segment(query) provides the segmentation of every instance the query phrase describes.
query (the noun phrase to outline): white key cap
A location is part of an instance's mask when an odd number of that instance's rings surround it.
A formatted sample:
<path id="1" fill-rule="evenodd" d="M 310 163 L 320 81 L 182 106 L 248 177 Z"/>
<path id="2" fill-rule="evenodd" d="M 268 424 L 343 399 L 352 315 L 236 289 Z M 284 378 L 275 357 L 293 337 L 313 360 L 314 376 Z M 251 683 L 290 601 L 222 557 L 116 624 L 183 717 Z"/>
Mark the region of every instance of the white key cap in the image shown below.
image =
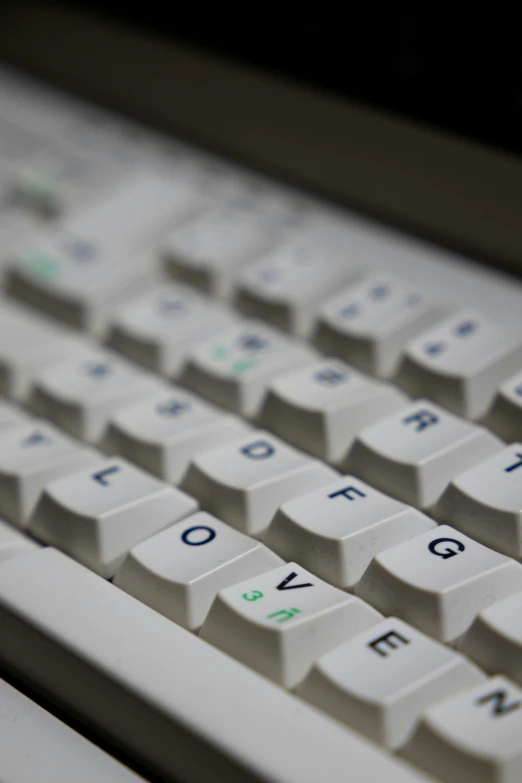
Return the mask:
<path id="1" fill-rule="evenodd" d="M 447 488 L 434 509 L 434 515 L 439 519 L 449 523 L 485 544 L 518 560 L 522 560 L 522 444 L 514 443 L 493 456 L 455 477 Z"/>
<path id="2" fill-rule="evenodd" d="M 52 420 L 77 437 L 93 442 L 101 438 L 110 417 L 117 409 L 137 400 L 153 395 L 162 388 L 160 381 L 107 352 L 99 350 L 91 350 L 78 357 L 53 366 L 38 374 L 34 381 L 30 402 L 31 408 L 41 415 Z"/>
<path id="3" fill-rule="evenodd" d="M 39 548 L 38 544 L 9 525 L 0 519 L 0 563 L 4 562 L 9 559 L 31 552 Z"/>
<path id="4" fill-rule="evenodd" d="M 424 708 L 482 680 L 486 677 L 474 666 L 460 655 L 426 636 L 397 618 L 392 617 L 386 619 L 324 655 L 317 661 L 306 679 L 298 688 L 298 694 L 334 717 L 390 749 L 395 750 L 407 742 Z"/>
<path id="5" fill-rule="evenodd" d="M 294 560 L 327 581 L 342 589 L 352 589 L 359 580 L 375 554 L 436 527 L 435 522 L 417 510 L 381 493 L 353 476 L 342 476 L 332 483 L 282 504 L 278 510 L 263 538 L 265 544 L 287 560 Z"/>
<path id="6" fill-rule="evenodd" d="M 286 687 L 293 688 L 305 677 L 314 661 L 323 653 L 378 622 L 381 617 L 374 609 L 358 599 L 325 583 L 295 563 L 288 563 L 273 570 L 219 591 L 201 630 L 201 637 L 264 675 Z"/>
<path id="7" fill-rule="evenodd" d="M 195 395 L 180 388 L 171 387 L 162 390 L 137 403 L 127 405 L 112 415 L 101 445 L 104 451 L 111 454 L 120 454 L 168 482 L 179 483 L 183 478 L 192 459 L 199 453 L 235 440 L 251 430 L 250 426 L 238 417 L 224 413 Z"/>
<path id="8" fill-rule="evenodd" d="M 498 385 L 522 365 L 522 347 L 515 335 L 474 311 L 466 310 L 450 317 L 408 344 L 396 379 L 397 383 L 414 396 L 427 396 L 456 413 L 474 419 L 479 418 L 485 414 L 491 403 Z"/>
<path id="9" fill-rule="evenodd" d="M 3 271 L 4 265 L 10 261 L 11 255 L 21 245 L 27 243 L 27 240 L 41 230 L 41 224 L 36 219 L 20 210 L 13 208 L 6 208 L 3 204 L 0 210 L 0 270 Z M 0 171 L 0 195 L 2 191 L 2 180 Z"/>
<path id="10" fill-rule="evenodd" d="M 255 782 L 272 780 L 281 783 L 346 783 L 347 769 L 358 783 L 428 783 L 429 777 L 383 752 L 374 745 L 204 642 L 57 551 L 49 548 L 0 565 L 0 659 L 6 668 L 13 668 L 49 693 L 65 707 L 109 737 L 169 783 L 182 779 L 206 780 L 210 771 L 213 780 Z M 73 666 L 77 676 L 63 677 L 64 664 Z"/>
<path id="11" fill-rule="evenodd" d="M 178 375 L 183 368 L 187 354 L 197 342 L 231 325 L 237 318 L 231 310 L 200 295 L 189 287 L 179 284 L 162 284 L 121 306 L 111 317 L 108 327 L 107 342 L 112 347 L 143 365 L 170 377 Z"/>
<path id="12" fill-rule="evenodd" d="M 9 429 L 0 435 L 0 514 L 19 527 L 27 527 L 29 519 L 43 489 L 50 481 L 74 471 L 83 466 L 95 463 L 98 456 L 93 450 L 84 447 L 44 421 L 36 420 Z"/>
<path id="13" fill-rule="evenodd" d="M 240 533 L 206 512 L 199 512 L 155 535 L 132 549 L 127 556 L 113 580 L 116 585 L 173 621 L 192 631 L 198 630 L 203 623 L 218 591 L 283 565 L 284 561 L 260 543 Z"/>
<path id="14" fill-rule="evenodd" d="M 494 399 L 491 409 L 483 421 L 484 425 L 491 429 L 507 442 L 522 441 L 522 371 L 506 380 L 499 388 Z"/>
<path id="15" fill-rule="evenodd" d="M 380 377 L 389 377 L 395 373 L 405 344 L 420 332 L 433 324 L 441 311 L 429 301 L 423 293 L 394 276 L 385 274 L 374 274 L 334 295 L 320 308 L 313 340 L 316 346 L 326 355 L 336 355 L 368 373 Z"/>
<path id="16" fill-rule="evenodd" d="M 281 231 L 267 223 L 259 214 L 225 204 L 200 214 L 173 231 L 167 239 L 162 249 L 162 256 L 168 273 L 172 276 L 196 286 L 213 295 L 224 298 L 230 297 L 237 268 L 258 256 L 276 243 Z"/>
<path id="17" fill-rule="evenodd" d="M 96 332 L 103 332 L 108 313 L 114 306 L 140 289 L 152 274 L 152 266 L 146 259 L 150 246 L 161 234 L 173 213 L 173 202 L 179 197 L 178 186 L 156 174 L 140 172 L 130 176 L 104 197 L 88 208 L 78 210 L 47 235 L 21 252 L 10 268 L 8 279 L 8 288 L 12 294 L 72 325 Z"/>
<path id="18" fill-rule="evenodd" d="M 25 401 L 30 391 L 32 380 L 37 373 L 47 367 L 65 360 L 76 355 L 88 346 L 88 342 L 57 327 L 45 319 L 35 318 L 29 310 L 3 302 L 0 314 L 0 387 L 4 393 L 18 400 Z"/>
<path id="19" fill-rule="evenodd" d="M 4 400 L 0 400 L 0 432 L 2 432 L 8 428 L 22 424 L 28 421 L 29 419 L 28 415 L 21 409 Z"/>
<path id="20" fill-rule="evenodd" d="M 143 779 L 134 773 L 58 719 L 0 678 L 0 757 L 2 761 L 2 783 L 70 783 L 73 779 L 77 783 L 144 783 Z"/>
<path id="21" fill-rule="evenodd" d="M 97 194 L 105 188 L 114 187 L 114 183 L 123 176 L 123 166 L 107 155 L 94 154 L 72 147 L 61 145 L 55 149 L 34 157 L 18 169 L 12 183 L 13 198 L 16 203 L 45 216 L 56 217 L 69 211 L 87 198 Z"/>
<path id="22" fill-rule="evenodd" d="M 447 783 L 462 783 L 467 780 L 476 783 L 519 783 L 522 767 L 522 690 L 503 677 L 497 676 L 443 701 L 427 710 L 416 732 L 401 754 L 409 760 Z"/>
<path id="23" fill-rule="evenodd" d="M 377 382 L 364 376 L 341 361 L 334 359 L 320 359 L 303 368 L 277 377 L 271 382 L 258 420 L 259 424 L 276 432 L 286 440 L 318 457 L 335 464 L 345 456 L 355 437 L 364 427 L 404 407 L 407 402 L 406 396 L 390 385 Z"/>
<path id="24" fill-rule="evenodd" d="M 222 406 L 252 417 L 256 414 L 263 401 L 268 383 L 275 375 L 310 362 L 318 356 L 314 349 L 303 343 L 288 337 L 264 323 L 253 320 L 243 322 L 200 343 L 190 352 L 185 371 L 180 380 L 183 384 Z"/>
<path id="25" fill-rule="evenodd" d="M 345 467 L 379 488 L 405 502 L 426 509 L 433 506 L 454 476 L 485 459 L 501 449 L 501 442 L 485 429 L 465 421 L 426 400 L 416 400 L 402 410 L 367 428 L 359 434 L 345 462 Z"/>
<path id="26" fill-rule="evenodd" d="M 459 647 L 465 654 L 475 661 L 485 670 L 492 674 L 501 671 L 522 686 L 522 633 L 520 620 L 522 608 L 522 593 L 518 592 L 484 609 L 476 618 L 460 642 Z"/>
<path id="27" fill-rule="evenodd" d="M 522 565 L 482 545 L 449 526 L 443 525 L 376 555 L 354 591 L 385 614 L 395 614 L 442 642 L 454 643 L 467 629 L 480 611 L 494 602 L 522 589 Z"/>
<path id="28" fill-rule="evenodd" d="M 99 460 L 88 468 L 74 473 L 47 485 L 31 519 L 30 530 L 36 537 L 63 550 L 101 575 L 107 577 L 113 576 L 129 550 L 136 544 L 197 510 L 198 503 L 186 494 L 161 482 L 122 459 Z"/>
<path id="29" fill-rule="evenodd" d="M 308 336 L 313 328 L 317 306 L 329 294 L 359 272 L 360 266 L 353 262 L 346 247 L 345 233 L 340 240 L 333 226 L 316 224 L 312 220 L 312 227 L 303 229 L 263 257 L 240 272 L 237 278 L 237 302 L 240 309 L 248 315 L 264 319 L 283 329 L 304 337 Z"/>
<path id="30" fill-rule="evenodd" d="M 328 484 L 339 474 L 319 461 L 312 459 L 268 433 L 256 430 L 225 446 L 201 453 L 194 457 L 182 485 L 185 490 L 199 499 L 202 507 L 248 535 L 258 536 L 265 530 L 281 503 L 312 489 Z"/>

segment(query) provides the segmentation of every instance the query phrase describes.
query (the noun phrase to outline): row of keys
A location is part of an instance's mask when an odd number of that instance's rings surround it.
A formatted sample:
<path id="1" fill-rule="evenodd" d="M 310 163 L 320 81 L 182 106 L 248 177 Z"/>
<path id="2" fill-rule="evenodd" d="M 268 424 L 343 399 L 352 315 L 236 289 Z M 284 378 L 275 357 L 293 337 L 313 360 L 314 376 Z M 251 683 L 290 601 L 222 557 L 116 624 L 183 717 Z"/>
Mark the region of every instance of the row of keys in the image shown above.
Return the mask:
<path id="1" fill-rule="evenodd" d="M 426 300 L 422 294 L 390 276 L 371 275 L 328 300 L 327 294 L 345 284 L 360 269 L 346 258 L 346 233 L 339 221 L 328 219 L 316 208 L 313 220 L 306 221 L 306 231 L 271 231 L 258 206 L 272 200 L 256 194 L 255 209 L 210 206 L 209 197 L 200 180 L 203 175 L 199 168 L 178 158 L 171 178 L 140 171 L 118 183 L 93 207 L 80 209 L 33 244 L 21 249 L 18 260 L 8 268 L 8 289 L 16 296 L 72 324 L 98 332 L 106 330 L 108 314 L 119 301 L 131 299 L 134 292 L 154 282 L 154 264 L 146 262 L 167 225 L 177 226 L 169 241 L 168 268 L 178 268 L 180 258 L 190 252 L 190 236 L 196 243 L 192 253 L 205 259 L 209 248 L 221 246 L 213 236 L 234 237 L 239 244 L 235 253 L 227 246 L 216 263 L 242 269 L 237 280 L 237 304 L 245 313 L 258 316 L 298 335 L 311 336 L 322 351 L 342 357 L 352 364 L 379 376 L 396 375 L 398 383 L 415 396 L 426 395 L 455 412 L 476 419 L 486 414 L 498 385 L 520 367 L 522 352 L 517 336 L 473 311 L 462 311 L 440 322 L 445 309 Z M 137 299 L 111 328 L 124 347 L 137 347 L 139 357 L 148 354 L 143 341 L 157 341 L 159 296 Z M 222 285 L 204 285 L 181 264 L 180 278 L 220 294 Z M 231 178 L 216 167 L 214 197 L 223 192 Z M 285 222 L 285 205 L 279 207 L 273 220 Z M 197 248 L 204 236 L 208 236 L 208 248 Z M 288 207 L 289 213 L 300 215 L 300 207 Z M 161 370 L 169 373 L 176 370 L 167 363 Z M 125 243 L 122 239 L 122 221 L 125 226 Z M 129 236 L 127 220 L 133 229 Z"/>
<path id="2" fill-rule="evenodd" d="M 303 347 L 259 322 L 238 322 L 237 326 L 219 331 L 224 314 L 221 305 L 189 295 L 183 287 L 165 286 L 163 292 L 155 291 L 123 306 L 109 325 L 109 343 L 141 363 L 170 377 L 180 376 L 193 387 L 212 386 L 208 393 L 221 404 L 226 403 L 223 387 L 227 384 L 228 405 L 248 415 L 260 407 L 261 393 L 256 396 L 257 405 L 250 401 L 246 388 L 251 384 L 260 387 L 273 375 L 282 372 L 285 357 L 285 369 L 291 369 L 292 361 L 280 351 L 291 352 L 297 357 Z M 522 420 L 521 376 L 512 374 L 522 365 L 522 351 L 512 335 L 477 314 L 461 313 L 436 327 L 438 334 L 427 332 L 409 344 L 398 372 L 397 381 L 405 390 L 416 396 L 426 396 L 452 411 L 473 419 L 481 418 L 489 412 L 486 424 L 508 440 L 510 429 Z M 365 362 L 357 362 L 351 352 L 342 350 L 337 342 L 320 339 L 315 343 L 324 352 L 342 357 L 366 370 L 373 369 Z M 297 384 L 286 392 L 289 409 L 301 407 Z M 394 356 L 397 364 L 404 348 L 402 343 Z M 352 369 L 352 378 L 365 378 Z M 390 337 L 386 324 L 382 324 L 383 333 Z M 342 378 L 332 378 L 332 386 Z M 304 403 L 310 405 L 312 400 L 305 398 Z"/>
<path id="3" fill-rule="evenodd" d="M 395 497 L 422 508 L 433 508 L 452 479 L 468 467 L 473 469 L 461 480 L 472 484 L 467 490 L 458 483 L 447 493 L 437 515 L 497 549 L 519 558 L 517 493 L 514 469 L 494 470 L 489 475 L 504 478 L 502 486 L 482 480 L 480 470 L 489 472 L 489 461 L 474 470 L 473 466 L 500 450 L 500 445 L 487 431 L 459 419 L 430 403 L 415 402 L 408 409 L 400 392 L 385 384 L 366 378 L 338 360 L 306 360 L 303 369 L 278 375 L 268 385 L 268 393 L 257 420 L 299 447 L 333 463 L 352 470 Z M 213 408 L 189 393 L 170 389 L 107 352 L 93 350 L 89 345 L 27 315 L 19 308 L 8 306 L 2 310 L 2 321 L 12 340 L 0 349 L 4 386 L 15 397 L 24 397 L 33 383 L 29 403 L 35 413 L 50 419 L 80 438 L 98 443 L 107 431 L 103 447 L 111 453 L 123 453 L 166 480 L 180 482 L 192 457 L 201 451 L 234 439 L 247 429 L 246 424 Z M 266 326 L 254 332 L 242 331 L 235 338 L 249 354 L 278 353 L 277 347 L 268 347 L 274 338 Z M 496 508 L 501 516 L 512 515 L 504 525 L 493 523 L 489 509 Z M 292 351 L 290 344 L 274 364 L 276 368 Z M 192 384 L 208 395 L 215 396 L 203 382 Z M 463 494 L 471 499 L 460 512 Z M 261 379 L 255 388 L 258 395 L 265 386 Z M 49 363 L 49 369 L 38 372 L 38 367 Z M 500 498 L 511 485 L 510 495 Z M 63 361 L 70 354 L 76 358 Z"/>
<path id="4" fill-rule="evenodd" d="M 266 571 L 274 563 L 273 556 L 260 545 L 249 548 L 243 536 L 243 547 L 236 551 L 236 560 L 249 560 L 249 565 L 230 562 L 229 568 L 237 569 L 228 578 L 236 578 L 242 567 L 251 572 L 248 580 L 220 590 L 202 627 L 202 636 L 282 684 L 297 686 L 298 694 L 343 722 L 392 749 L 402 748 L 403 755 L 447 780 L 449 773 L 440 756 L 460 747 L 464 769 L 473 768 L 486 746 L 490 766 L 481 772 L 485 781 L 497 780 L 492 776 L 516 767 L 520 760 L 520 692 L 511 682 L 499 677 L 486 682 L 482 673 L 455 652 L 440 645 L 397 618 L 384 619 L 365 603 L 329 586 L 293 562 Z M 207 515 L 196 514 L 135 548 L 142 557 L 129 556 L 116 577 L 116 584 L 144 600 L 148 588 L 151 606 L 170 603 L 150 581 L 150 557 L 161 550 L 159 539 L 178 539 L 179 545 L 198 553 L 217 528 L 216 539 L 232 531 Z M 518 594 L 483 611 L 468 633 L 461 647 L 471 646 L 471 656 L 484 655 L 483 640 L 472 639 L 477 627 L 487 616 L 501 618 L 508 627 L 516 624 L 522 593 Z M 176 592 L 169 584 L 183 572 L 173 567 L 163 551 L 163 575 L 173 604 L 179 606 L 184 592 L 192 591 L 192 601 L 185 600 L 185 607 L 201 606 L 204 594 L 189 566 Z M 487 723 L 509 715 L 513 718 L 492 727 Z M 14 544 L 0 540 L 0 553 Z M 36 545 L 16 541 L 29 552 Z M 422 755 L 427 741 L 432 753 Z M 435 739 L 440 753 L 433 755 Z M 227 574 L 222 572 L 222 581 L 227 583 Z M 475 734 L 467 729 L 471 722 Z"/>
<path id="5" fill-rule="evenodd" d="M 501 449 L 501 444 L 485 430 L 464 421 L 430 403 L 419 401 L 404 407 L 399 393 L 374 381 L 367 382 L 340 362 L 310 363 L 309 367 L 273 382 L 259 420 L 299 446 L 336 462 L 340 461 L 373 484 L 399 499 L 422 508 L 432 508 L 453 478 Z M 100 442 L 107 451 L 131 456 L 145 468 L 170 481 L 181 481 L 190 461 L 199 452 L 233 439 L 249 428 L 239 420 L 223 414 L 190 393 L 164 388 L 160 381 L 142 374 L 109 354 L 83 348 L 83 358 L 60 363 L 38 374 L 29 401 L 30 407 L 38 414 L 54 421 L 73 435 L 92 442 Z M 284 401 L 292 394 L 304 400 L 291 416 Z M 458 514 L 441 507 L 440 516 L 460 526 Z M 229 484 L 228 478 L 213 474 L 208 477 L 224 491 Z M 457 504 L 452 493 L 443 503 L 453 508 Z M 486 542 L 498 549 L 499 544 L 486 534 Z M 383 419 L 383 414 L 395 408 L 398 412 Z M 371 420 L 378 420 L 372 427 L 363 427 Z M 241 466 L 235 479 L 240 483 Z M 513 555 L 513 538 L 508 552 Z M 353 396 L 343 390 L 353 389 Z"/>

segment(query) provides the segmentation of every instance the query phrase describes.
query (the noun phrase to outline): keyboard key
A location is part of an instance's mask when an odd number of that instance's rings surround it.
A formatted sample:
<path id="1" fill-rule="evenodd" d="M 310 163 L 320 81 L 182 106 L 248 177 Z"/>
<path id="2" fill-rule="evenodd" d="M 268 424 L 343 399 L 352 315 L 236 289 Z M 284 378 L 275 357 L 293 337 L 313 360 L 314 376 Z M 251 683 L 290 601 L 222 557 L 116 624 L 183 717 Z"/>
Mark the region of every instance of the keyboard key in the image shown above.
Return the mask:
<path id="1" fill-rule="evenodd" d="M 136 403 L 129 404 L 113 413 L 100 446 L 108 453 L 121 455 L 168 482 L 175 483 L 181 482 L 192 459 L 199 453 L 236 440 L 251 430 L 250 426 L 238 417 L 224 413 L 195 395 L 180 388 L 170 387 L 157 392 Z"/>
<path id="2" fill-rule="evenodd" d="M 522 593 L 518 592 L 513 595 L 495 603 L 481 611 L 460 642 L 459 648 L 486 671 L 493 674 L 501 671 L 518 684 L 522 686 L 522 635 L 520 619 L 522 608 Z"/>
<path id="3" fill-rule="evenodd" d="M 522 444 L 514 443 L 454 478 L 445 491 L 434 509 L 434 513 L 437 518 L 451 524 L 474 538 L 491 547 L 518 560 L 522 560 Z"/>
<path id="4" fill-rule="evenodd" d="M 63 330 L 57 328 L 45 319 L 34 317 L 33 313 L 25 308 L 12 305 L 3 301 L 1 305 L 0 320 L 0 390 L 14 399 L 26 402 L 34 376 L 41 370 L 74 356 L 88 347 L 88 342 Z"/>
<path id="5" fill-rule="evenodd" d="M 436 642 L 400 620 L 391 616 L 319 658 L 306 679 L 298 688 L 298 694 L 344 723 L 390 749 L 395 750 L 406 743 L 421 714 L 430 704 L 454 695 L 455 691 L 464 689 L 484 680 L 485 675 L 459 654 Z"/>
<path id="6" fill-rule="evenodd" d="M 361 268 L 350 260 L 344 233 L 340 239 L 332 225 L 312 221 L 310 226 L 306 226 L 254 263 L 249 265 L 239 272 L 236 283 L 238 307 L 247 315 L 257 317 L 270 322 L 280 328 L 302 337 L 309 336 L 315 321 L 315 312 L 320 302 L 340 285 L 357 274 Z"/>
<path id="7" fill-rule="evenodd" d="M 60 146 L 36 156 L 19 167 L 11 185 L 13 200 L 20 205 L 39 214 L 55 218 L 69 211 L 87 198 L 101 193 L 114 185 L 123 175 L 123 166 L 107 155 L 80 150 L 76 147 Z"/>
<path id="8" fill-rule="evenodd" d="M 19 426 L 8 429 L 0 435 L 0 514 L 19 527 L 27 527 L 30 516 L 44 488 L 50 481 L 85 466 L 95 463 L 98 456 L 93 450 L 84 447 L 44 421 L 34 420 Z"/>
<path id="9" fill-rule="evenodd" d="M 5 668 L 13 668 L 49 694 L 64 708 L 92 726 L 170 783 L 179 779 L 206 780 L 210 771 L 214 780 L 276 780 L 282 783 L 302 783 L 327 779 L 329 783 L 346 783 L 347 770 L 356 770 L 358 783 L 428 783 L 427 776 L 383 752 L 379 748 L 212 647 L 54 549 L 48 548 L 0 565 L 0 657 Z M 58 676 L 65 663 L 75 668 L 76 676 Z M 191 746 L 196 752 L 179 752 Z"/>
<path id="10" fill-rule="evenodd" d="M 423 293 L 393 276 L 385 274 L 373 274 L 333 295 L 320 309 L 313 339 L 314 343 L 325 354 L 338 356 L 366 372 L 379 377 L 390 377 L 396 372 L 404 346 L 408 341 L 433 324 L 440 313 L 440 309 L 433 305 Z"/>
<path id="11" fill-rule="evenodd" d="M 500 387 L 495 395 L 491 409 L 483 421 L 484 425 L 491 429 L 507 442 L 522 441 L 522 372 L 519 372 L 506 380 Z"/>
<path id="12" fill-rule="evenodd" d="M 12 527 L 0 519 L 0 563 L 4 562 L 9 559 L 31 552 L 39 548 L 38 544 Z"/>
<path id="13" fill-rule="evenodd" d="M 474 311 L 467 310 L 454 315 L 412 341 L 406 348 L 403 361 L 395 381 L 413 396 L 427 396 L 456 413 L 474 419 L 482 417 L 490 406 L 498 385 L 522 365 L 522 346 L 513 334 Z"/>
<path id="14" fill-rule="evenodd" d="M 21 409 L 6 401 L 0 400 L 0 433 L 11 427 L 23 424 L 29 420 L 28 415 Z"/>
<path id="15" fill-rule="evenodd" d="M 256 212 L 246 210 L 240 206 L 235 208 L 226 203 L 211 210 L 201 213 L 174 230 L 164 243 L 161 254 L 167 271 L 171 276 L 189 283 L 215 296 L 227 299 L 231 296 L 238 267 L 252 260 L 277 243 L 277 236 L 282 233 Z"/>
<path id="16" fill-rule="evenodd" d="M 79 209 L 38 241 L 22 250 L 9 269 L 7 284 L 12 295 L 76 327 L 102 334 L 110 311 L 118 304 L 138 291 L 151 279 L 153 268 L 147 260 L 151 245 L 165 230 L 175 211 L 174 203 L 179 197 L 178 186 L 154 173 L 139 172 L 131 175 L 87 208 Z"/>
<path id="17" fill-rule="evenodd" d="M 204 622 L 214 598 L 219 590 L 276 568 L 285 562 L 262 544 L 236 531 L 213 516 L 202 511 L 176 524 L 171 526 L 131 549 L 114 579 L 116 585 L 173 621 L 192 631 L 198 630 Z"/>
<path id="18" fill-rule="evenodd" d="M 293 372 L 276 377 L 271 383 L 257 422 L 276 432 L 286 440 L 318 457 L 334 464 L 342 460 L 358 432 L 368 425 L 404 407 L 407 402 L 406 396 L 390 385 L 374 381 L 364 376 L 341 361 L 334 359 L 321 359 Z"/>
<path id="19" fill-rule="evenodd" d="M 295 560 L 321 578 L 342 589 L 353 589 L 375 554 L 436 527 L 435 522 L 417 510 L 381 493 L 353 476 L 342 476 L 332 483 L 283 503 L 278 510 L 264 536 L 263 540 L 268 546 L 287 560 Z"/>
<path id="20" fill-rule="evenodd" d="M 201 630 L 201 637 L 267 677 L 286 687 L 293 688 L 305 677 L 314 661 L 322 654 L 377 622 L 382 617 L 374 609 L 358 599 L 325 583 L 295 563 L 288 563 L 273 570 L 219 591 Z"/>
<path id="21" fill-rule="evenodd" d="M 455 695 L 433 706 L 426 711 L 416 732 L 401 754 L 409 760 L 447 783 L 460 783 L 467 781 L 478 783 L 518 783 L 522 766 L 522 690 L 503 677 L 497 676 Z"/>
<path id="22" fill-rule="evenodd" d="M 416 400 L 402 410 L 363 430 L 358 436 L 344 463 L 345 468 L 353 471 L 371 484 L 405 502 L 427 510 L 434 505 L 453 477 L 490 456 L 501 449 L 501 442 L 485 429 L 465 421 L 426 400 Z"/>
<path id="23" fill-rule="evenodd" d="M 522 589 L 522 565 L 482 545 L 449 526 L 443 525 L 376 555 L 356 587 L 355 592 L 385 614 L 395 614 L 431 636 L 443 642 L 454 643 L 467 629 L 480 611 L 496 601 Z"/>
<path id="24" fill-rule="evenodd" d="M 143 783 L 143 779 L 118 762 L 57 718 L 0 678 L 0 756 L 2 760 L 2 783 L 69 783 L 73 780 L 78 783 Z"/>
<path id="25" fill-rule="evenodd" d="M 317 357 L 316 351 L 306 344 L 288 337 L 269 326 L 257 321 L 244 321 L 237 326 L 232 327 L 200 343 L 190 352 L 181 383 L 220 405 L 250 417 L 255 416 L 263 401 L 269 381 L 276 375 L 312 361 Z"/>
<path id="26" fill-rule="evenodd" d="M 36 537 L 61 549 L 104 577 L 112 577 L 131 548 L 148 537 L 197 510 L 198 503 L 186 494 L 161 482 L 122 459 L 116 458 L 111 460 L 99 460 L 86 469 L 72 473 L 63 479 L 48 484 L 31 519 L 30 530 Z"/>
<path id="27" fill-rule="evenodd" d="M 35 218 L 12 206 L 6 207 L 3 203 L 0 212 L 0 271 L 3 271 L 4 266 L 9 263 L 11 254 L 15 252 L 19 246 L 24 244 L 42 228 L 40 222 Z M 2 192 L 2 175 L 0 170 L 0 197 Z"/>
<path id="28" fill-rule="evenodd" d="M 188 286 L 163 283 L 119 307 L 111 318 L 108 327 L 107 344 L 137 362 L 168 377 L 177 376 L 182 370 L 189 350 L 198 342 L 224 329 L 237 319 L 232 311 L 200 295 Z"/>
<path id="29" fill-rule="evenodd" d="M 182 485 L 183 489 L 198 499 L 204 509 L 217 516 L 246 534 L 258 536 L 266 529 L 279 506 L 284 502 L 314 488 L 328 484 L 338 475 L 334 470 L 294 449 L 270 434 L 262 431 L 256 430 L 225 446 L 200 453 L 194 457 Z"/>
<path id="30" fill-rule="evenodd" d="M 133 366 L 103 350 L 90 350 L 77 357 L 53 366 L 38 374 L 34 382 L 29 406 L 40 415 L 50 419 L 77 437 L 92 442 L 98 441 L 102 436 L 111 415 L 120 408 L 135 401 L 156 393 L 163 388 L 159 380 L 138 370 Z"/>

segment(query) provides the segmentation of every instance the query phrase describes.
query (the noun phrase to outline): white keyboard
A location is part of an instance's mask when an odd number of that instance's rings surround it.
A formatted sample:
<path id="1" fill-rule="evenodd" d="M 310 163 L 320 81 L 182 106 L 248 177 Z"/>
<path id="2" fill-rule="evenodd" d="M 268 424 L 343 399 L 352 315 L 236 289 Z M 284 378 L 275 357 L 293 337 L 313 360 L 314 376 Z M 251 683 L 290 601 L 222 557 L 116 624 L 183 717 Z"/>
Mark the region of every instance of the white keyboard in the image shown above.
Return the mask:
<path id="1" fill-rule="evenodd" d="M 315 199 L 218 158 L 1 71 L 0 76 L 0 480 L 0 674 L 56 706 L 147 775 L 162 781 L 227 781 L 401 783 L 518 783 L 522 778 L 522 464 L 522 286 L 519 281 Z M 0 777 L 3 783 L 139 780 L 136 774 L 0 678 Z"/>

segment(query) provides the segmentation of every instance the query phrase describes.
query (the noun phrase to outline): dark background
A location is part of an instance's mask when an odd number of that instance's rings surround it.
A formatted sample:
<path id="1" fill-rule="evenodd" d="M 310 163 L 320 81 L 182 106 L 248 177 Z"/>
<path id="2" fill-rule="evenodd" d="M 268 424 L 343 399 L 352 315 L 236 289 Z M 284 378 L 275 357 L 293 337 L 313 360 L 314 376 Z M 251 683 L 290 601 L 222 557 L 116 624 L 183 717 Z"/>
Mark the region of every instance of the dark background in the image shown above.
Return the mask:
<path id="1" fill-rule="evenodd" d="M 473 5 L 458 14 L 450 7 L 428 4 L 428 10 L 412 10 L 395 3 L 392 10 L 372 2 L 363 7 L 317 3 L 310 6 L 281 4 L 271 7 L 260 3 L 225 7 L 200 3 L 190 6 L 169 2 L 141 2 L 134 5 L 109 0 L 67 1 L 67 7 L 77 7 L 133 25 L 148 28 L 164 38 L 174 37 L 240 61 L 342 94 L 371 105 L 511 151 L 522 153 L 522 49 L 516 15 L 503 13 L 500 7 L 490 4 L 481 12 Z"/>

